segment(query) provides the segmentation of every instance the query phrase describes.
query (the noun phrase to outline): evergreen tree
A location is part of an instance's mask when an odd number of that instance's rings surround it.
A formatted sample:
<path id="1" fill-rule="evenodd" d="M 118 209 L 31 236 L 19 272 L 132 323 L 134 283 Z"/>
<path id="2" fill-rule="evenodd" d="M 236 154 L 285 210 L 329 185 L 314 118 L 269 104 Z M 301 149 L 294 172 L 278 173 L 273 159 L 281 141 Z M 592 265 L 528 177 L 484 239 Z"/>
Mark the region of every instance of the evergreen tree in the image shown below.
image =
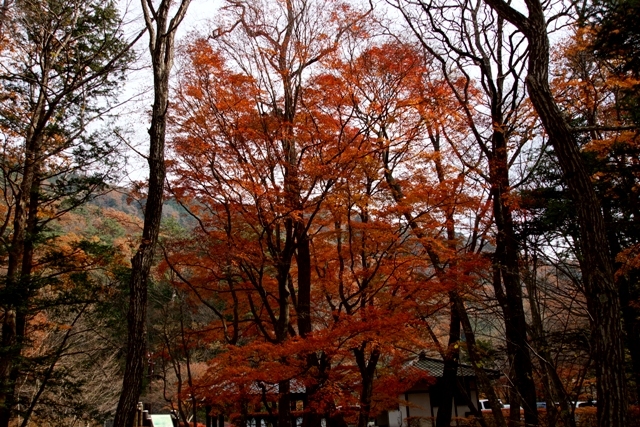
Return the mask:
<path id="1" fill-rule="evenodd" d="M 60 258 L 46 248 L 56 234 L 50 232 L 51 222 L 85 202 L 106 187 L 107 177 L 113 174 L 115 145 L 106 132 L 99 131 L 98 124 L 112 108 L 111 102 L 131 60 L 130 43 L 125 42 L 121 29 L 121 20 L 114 2 L 67 0 L 18 0 L 11 6 L 10 21 L 5 23 L 14 32 L 11 45 L 3 45 L 0 73 L 0 127 L 5 138 L 0 160 L 0 190 L 2 194 L 2 224 L 0 236 L 4 276 L 0 282 L 0 317 L 3 323 L 0 347 L 0 426 L 5 427 L 18 415 L 17 382 L 24 378 L 27 361 L 26 350 L 31 342 L 32 322 L 49 307 L 80 307 L 86 300 L 88 289 L 78 290 L 92 282 L 82 275 L 69 276 L 69 281 L 59 278 L 80 268 L 67 254 Z M 40 359 L 52 369 L 58 363 L 55 357 Z M 52 375 L 37 378 L 45 388 Z M 64 340 L 51 353 L 59 355 L 65 344 Z M 25 426 L 32 412 L 20 413 Z M 32 401 L 27 407 L 28 412 L 37 403 Z"/>

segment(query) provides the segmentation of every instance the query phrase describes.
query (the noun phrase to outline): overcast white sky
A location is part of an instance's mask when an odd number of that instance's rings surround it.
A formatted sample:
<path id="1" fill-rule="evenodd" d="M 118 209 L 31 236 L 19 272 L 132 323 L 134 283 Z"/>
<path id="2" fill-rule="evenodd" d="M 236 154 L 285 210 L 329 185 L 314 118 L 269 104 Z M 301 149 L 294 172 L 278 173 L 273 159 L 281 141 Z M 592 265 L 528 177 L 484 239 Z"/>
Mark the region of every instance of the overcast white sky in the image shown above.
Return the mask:
<path id="1" fill-rule="evenodd" d="M 127 155 L 128 161 L 126 173 L 128 177 L 123 180 L 122 185 L 127 185 L 129 180 L 145 180 L 148 173 L 146 159 L 135 152 L 145 153 L 148 140 L 149 113 L 152 101 L 152 76 L 149 64 L 149 54 L 147 44 L 147 38 L 143 37 L 136 47 L 140 57 L 137 71 L 131 73 L 120 100 L 133 99 L 122 107 L 117 121 L 128 141 L 132 146 Z M 206 32 L 210 21 L 215 18 L 217 11 L 224 0 L 192 0 L 184 21 L 179 28 L 177 35 L 177 42 L 178 46 L 184 37 L 193 32 Z M 126 29 L 128 36 L 132 37 L 140 31 L 144 26 L 142 15 L 140 0 L 118 0 L 120 8 L 123 12 L 128 22 Z M 514 0 L 511 4 L 519 9 L 526 10 L 522 0 Z M 560 31 L 550 37 L 555 40 L 563 36 L 564 32 Z M 551 0 L 556 4 L 562 4 L 563 0 Z"/>
<path id="2" fill-rule="evenodd" d="M 140 57 L 139 63 L 135 65 L 136 70 L 130 73 L 125 87 L 120 97 L 121 102 L 127 101 L 118 111 L 117 123 L 126 139 L 132 147 L 127 152 L 127 164 L 126 177 L 121 184 L 126 186 L 130 180 L 145 180 L 148 174 L 148 168 L 145 158 L 137 153 L 147 153 L 149 113 L 152 102 L 152 75 L 149 63 L 148 40 L 145 35 L 138 43 L 136 49 Z M 210 20 L 214 18 L 221 3 L 221 0 L 192 0 L 183 22 L 179 28 L 176 39 L 177 43 L 192 31 L 205 31 Z M 120 0 L 119 7 L 123 12 L 127 22 L 126 31 L 128 37 L 134 37 L 144 26 L 140 0 Z"/>

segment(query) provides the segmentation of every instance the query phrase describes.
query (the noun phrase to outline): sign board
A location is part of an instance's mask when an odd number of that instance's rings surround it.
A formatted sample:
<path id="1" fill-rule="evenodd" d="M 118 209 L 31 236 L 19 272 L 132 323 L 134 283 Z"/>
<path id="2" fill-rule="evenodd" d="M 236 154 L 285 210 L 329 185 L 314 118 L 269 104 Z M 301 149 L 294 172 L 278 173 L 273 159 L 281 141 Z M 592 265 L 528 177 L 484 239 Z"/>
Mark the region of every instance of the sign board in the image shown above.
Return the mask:
<path id="1" fill-rule="evenodd" d="M 174 427 L 173 421 L 171 415 L 165 414 L 161 414 L 163 415 L 150 415 L 153 427 Z"/>

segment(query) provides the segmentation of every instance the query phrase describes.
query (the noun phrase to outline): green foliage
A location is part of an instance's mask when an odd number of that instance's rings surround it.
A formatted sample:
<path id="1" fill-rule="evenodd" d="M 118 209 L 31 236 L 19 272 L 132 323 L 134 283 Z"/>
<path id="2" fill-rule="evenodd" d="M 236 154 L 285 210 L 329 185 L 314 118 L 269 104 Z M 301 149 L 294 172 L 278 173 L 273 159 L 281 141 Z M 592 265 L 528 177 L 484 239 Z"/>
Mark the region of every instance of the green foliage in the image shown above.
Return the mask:
<path id="1" fill-rule="evenodd" d="M 1 52 L 3 65 L 0 75 L 0 126 L 6 137 L 7 148 L 0 159 L 2 187 L 18 186 L 22 178 L 25 150 L 35 150 L 42 165 L 38 168 L 41 207 L 64 199 L 63 212 L 83 203 L 96 192 L 104 191 L 106 182 L 115 178 L 119 160 L 114 155 L 117 148 L 112 132 L 99 130 L 97 121 L 106 118 L 133 56 L 122 33 L 119 14 L 114 2 L 49 0 L 45 1 L 24 0 L 16 2 L 13 13 L 15 32 L 12 48 Z"/>
<path id="2" fill-rule="evenodd" d="M 625 73 L 629 72 L 640 77 L 640 0 L 605 0 L 596 2 L 594 6 L 594 11 L 596 15 L 595 21 L 598 26 L 596 38 L 593 47 L 597 56 L 614 61 L 619 72 Z"/>
<path id="3" fill-rule="evenodd" d="M 594 7 L 596 34 L 593 44 L 593 49 L 596 57 L 609 61 L 618 76 L 630 76 L 636 79 L 640 78 L 640 0 L 606 0 L 596 2 Z M 635 84 L 623 89 L 620 104 L 621 109 L 629 112 L 632 120 L 635 124 L 640 124 L 640 84 Z"/>
<path id="4" fill-rule="evenodd" d="M 499 360 L 502 355 L 499 349 L 495 348 L 494 344 L 491 340 L 485 339 L 476 339 L 476 349 L 479 355 L 483 366 L 487 368 L 492 368 L 496 366 L 496 362 Z M 465 362 L 470 363 L 469 359 L 465 357 Z"/>
<path id="5" fill-rule="evenodd" d="M 529 212 L 527 220 L 516 224 L 518 237 L 523 241 L 532 236 L 551 235 L 558 234 L 575 238 L 578 234 L 578 229 L 572 209 L 572 204 L 560 170 L 555 160 L 555 156 L 552 149 L 548 147 L 537 167 L 529 188 L 521 190 L 521 207 Z"/>
<path id="6" fill-rule="evenodd" d="M 46 412 L 49 420 L 72 416 L 74 406 L 83 399 L 84 385 L 92 381 L 74 371 L 77 364 L 88 363 L 96 366 L 106 360 L 98 351 L 104 343 L 90 343 L 90 333 L 98 329 L 87 318 L 99 302 L 114 296 L 112 270 L 120 267 L 122 257 L 114 245 L 116 225 L 106 223 L 105 240 L 95 235 L 90 219 L 75 216 L 76 224 L 66 222 L 71 212 L 108 188 L 110 181 L 117 177 L 117 145 L 111 132 L 100 129 L 100 121 L 105 122 L 133 56 L 121 28 L 121 19 L 114 1 L 17 0 L 12 6 L 11 14 L 13 34 L 11 48 L 0 51 L 2 64 L 0 71 L 0 128 L 5 148 L 0 156 L 0 187 L 3 202 L 0 210 L 8 227 L 2 228 L 0 238 L 17 268 L 0 282 L 0 301 L 2 312 L 18 312 L 27 320 L 14 326 L 15 342 L 0 349 L 1 363 L 12 373 L 2 372 L 0 397 L 24 417 Z M 29 221 L 14 221 L 13 214 L 21 210 Z M 59 403 L 49 404 L 49 397 Z M 82 221 L 89 226 L 82 230 Z"/>

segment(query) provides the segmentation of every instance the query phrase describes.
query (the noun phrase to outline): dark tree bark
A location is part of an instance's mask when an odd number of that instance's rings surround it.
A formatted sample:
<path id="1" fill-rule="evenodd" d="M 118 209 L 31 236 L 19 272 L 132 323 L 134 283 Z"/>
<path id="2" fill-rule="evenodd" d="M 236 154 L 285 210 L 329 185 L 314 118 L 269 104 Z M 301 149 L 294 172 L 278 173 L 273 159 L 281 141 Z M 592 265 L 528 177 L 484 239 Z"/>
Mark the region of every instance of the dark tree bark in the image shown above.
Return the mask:
<path id="1" fill-rule="evenodd" d="M 378 346 L 373 347 L 367 361 L 366 352 L 367 342 L 364 342 L 360 347 L 352 349 L 360 372 L 362 383 L 362 389 L 360 395 L 360 406 L 357 427 L 367 427 L 371 411 L 371 402 L 373 394 L 373 388 L 374 376 L 379 358 L 381 354 Z"/>
<path id="2" fill-rule="evenodd" d="M 444 364 L 442 381 L 444 385 L 442 395 L 442 403 L 438 410 L 436 421 L 436 427 L 445 427 L 451 425 L 453 400 L 457 386 L 457 374 L 459 362 L 461 333 L 460 324 L 460 317 L 458 312 L 455 307 L 453 299 L 450 297 L 450 304 L 451 310 L 450 314 L 449 337 L 447 348 L 443 355 Z M 452 251 L 456 250 L 455 220 L 454 215 L 456 208 L 452 205 L 445 209 L 447 238 L 447 244 Z M 437 130 L 430 127 L 428 129 L 429 138 L 436 153 L 441 153 L 440 134 Z M 434 163 L 438 180 L 443 185 L 446 181 L 445 169 L 443 165 L 441 156 L 435 156 Z"/>
<path id="3" fill-rule="evenodd" d="M 506 423 L 502 413 L 501 406 L 490 379 L 482 366 L 482 362 L 476 346 L 475 335 L 462 298 L 455 288 L 455 284 L 451 284 L 453 289 L 449 293 L 452 309 L 456 314 L 451 318 L 458 317 L 465 335 L 467 351 L 477 377 L 480 388 L 488 397 L 495 423 L 497 427 L 506 427 Z M 405 212 L 404 216 L 408 223 L 411 230 L 421 241 L 434 268 L 437 277 L 445 283 L 450 282 L 447 276 L 447 272 L 437 253 L 427 242 L 425 234 L 411 212 Z M 390 155 L 388 147 L 382 154 L 385 180 L 390 189 L 393 199 L 397 204 L 403 205 L 405 197 L 401 186 L 393 175 L 389 159 Z M 447 229 L 449 244 L 455 244 L 453 212 L 451 211 L 446 214 L 449 219 Z M 442 165 L 436 161 L 436 168 L 441 180 L 445 177 L 441 174 Z M 435 150 L 439 151 L 438 139 L 432 137 Z M 478 420 L 481 425 L 487 425 L 480 412 Z M 449 410 L 447 417 L 451 420 L 451 411 Z"/>
<path id="4" fill-rule="evenodd" d="M 616 275 L 616 280 L 620 295 L 621 306 L 624 328 L 626 335 L 626 344 L 632 362 L 633 376 L 635 383 L 636 401 L 640 401 L 640 342 L 637 338 L 640 334 L 640 309 L 635 302 L 639 297 L 640 288 L 638 284 L 640 283 L 640 273 L 636 268 L 625 274 Z M 622 254 L 623 246 L 619 236 L 616 232 L 616 221 L 609 201 L 606 197 L 602 199 L 605 221 L 609 226 L 607 230 L 607 236 L 612 255 Z M 630 194 L 634 194 L 631 189 L 635 183 L 628 178 L 624 180 Z M 616 261 L 614 265 L 615 272 L 623 267 L 622 263 Z"/>
<path id="5" fill-rule="evenodd" d="M 508 353 L 513 359 L 515 390 L 524 409 L 525 421 L 526 425 L 538 425 L 535 385 L 533 379 L 533 369 L 527 341 L 527 327 L 524 310 L 518 258 L 519 245 L 515 236 L 512 211 L 508 198 L 510 190 L 507 148 L 507 139 L 503 130 L 506 126 L 502 111 L 502 83 L 500 79 L 492 91 L 491 114 L 495 129 L 493 133 L 489 153 L 490 176 L 494 218 L 497 230 L 494 264 L 497 280 L 494 281 L 494 288 L 503 312 L 506 333 Z M 520 404 L 511 401 L 510 422 L 513 426 L 520 421 Z"/>
<path id="6" fill-rule="evenodd" d="M 296 310 L 298 319 L 298 328 L 300 336 L 304 337 L 312 332 L 311 309 L 311 268 L 310 245 L 308 234 L 304 223 L 298 222 L 296 225 L 297 258 L 298 274 L 298 289 Z"/>
<path id="7" fill-rule="evenodd" d="M 635 277 L 635 283 L 638 283 L 638 274 L 634 271 L 631 278 L 623 276 L 618 279 L 622 308 L 627 344 L 632 361 L 633 375 L 635 382 L 636 401 L 640 401 L 640 341 L 638 338 L 640 335 L 640 310 L 637 305 L 638 298 L 637 291 L 637 285 L 633 285 Z"/>
<path id="8" fill-rule="evenodd" d="M 6 275 L 6 293 L 10 300 L 2 302 L 8 305 L 3 318 L 1 348 L 4 350 L 0 356 L 0 427 L 8 427 L 15 401 L 15 392 L 19 371 L 19 359 L 22 353 L 24 340 L 29 293 L 28 284 L 31 278 L 24 274 L 21 268 L 28 261 L 25 256 L 25 247 L 27 243 L 27 225 L 31 203 L 31 190 L 35 182 L 36 160 L 41 138 L 37 134 L 35 130 L 31 130 L 27 137 L 25 159 L 23 170 L 23 178 L 20 188 L 20 193 L 16 199 L 15 214 L 13 224 L 13 236 L 8 253 L 8 263 Z M 44 96 L 40 96 L 40 100 L 44 105 Z M 39 113 L 36 118 L 40 117 Z"/>
<path id="9" fill-rule="evenodd" d="M 544 126 L 556 154 L 575 207 L 580 233 L 580 245 L 587 302 L 591 318 L 591 328 L 594 345 L 593 354 L 596 363 L 598 426 L 625 427 L 627 419 L 626 382 L 624 372 L 624 356 L 619 294 L 614 281 L 612 261 L 608 248 L 605 225 L 599 201 L 588 173 L 582 160 L 576 139 L 554 100 L 549 84 L 549 43 L 546 20 L 542 4 L 537 0 L 526 0 L 528 18 L 501 0 L 485 0 L 499 15 L 522 31 L 529 43 L 528 75 L 526 81 L 530 98 Z"/>
<path id="10" fill-rule="evenodd" d="M 25 265 L 25 247 L 27 243 L 27 224 L 29 216 L 29 209 L 32 205 L 32 189 L 36 180 L 36 170 L 42 142 L 42 133 L 47 120 L 46 109 L 46 95 L 41 91 L 38 96 L 31 118 L 31 124 L 26 132 L 24 162 L 22 169 L 22 178 L 14 207 L 15 211 L 13 222 L 13 234 L 8 252 L 8 261 L 6 275 L 6 294 L 9 300 L 2 302 L 7 305 L 3 320 L 2 331 L 2 346 L 3 352 L 0 356 L 0 427 L 8 427 L 14 403 L 15 385 L 18 374 L 18 360 L 22 352 L 26 321 L 26 313 L 29 297 L 28 282 L 29 278 L 24 275 L 20 268 Z M 47 74 L 43 73 L 43 85 L 48 84 Z"/>
<path id="11" fill-rule="evenodd" d="M 291 427 L 291 384 L 290 380 L 285 380 L 278 382 L 278 427 Z"/>
<path id="12" fill-rule="evenodd" d="M 33 292 L 31 288 L 34 250 L 34 241 L 38 224 L 38 214 L 40 182 L 35 170 L 30 180 L 32 188 L 27 192 L 29 200 L 26 218 L 20 223 L 24 228 L 20 234 L 20 241 L 16 242 L 21 256 L 19 272 L 10 283 L 14 287 L 15 306 L 14 317 L 9 317 L 7 324 L 11 329 L 7 329 L 7 335 L 8 347 L 5 347 L 5 338 L 3 330 L 3 347 L 9 349 L 8 353 L 1 358 L 2 362 L 3 383 L 2 396 L 5 405 L 0 405 L 0 426 L 4 427 L 9 425 L 13 407 L 16 403 L 16 383 L 20 377 L 22 368 L 21 359 L 22 353 L 25 343 L 28 312 L 28 302 L 31 298 Z M 27 413 L 24 417 L 25 422 L 29 421 L 31 413 Z M 38 399 L 33 399 L 32 404 L 36 403 Z M 42 387 L 46 386 L 46 381 L 43 381 Z M 38 165 L 31 165 L 36 169 Z M 8 373 L 8 380 L 4 375 Z"/>
<path id="13" fill-rule="evenodd" d="M 182 0 L 173 18 L 168 19 L 172 1 L 164 0 L 155 9 L 152 0 L 142 0 L 145 22 L 150 39 L 149 43 L 154 77 L 154 98 L 151 123 L 149 131 L 150 141 L 148 162 L 149 166 L 148 194 L 145 208 L 143 232 L 140 244 L 136 253 L 132 259 L 128 321 L 127 353 L 122 392 L 115 415 L 114 427 L 127 427 L 132 425 L 141 390 L 144 372 L 145 342 L 145 329 L 147 298 L 147 282 L 154 254 L 154 250 L 158 237 L 161 219 L 165 176 L 164 151 L 169 92 L 169 77 L 174 58 L 174 45 L 175 33 L 187 10 L 191 0 Z"/>
<path id="14" fill-rule="evenodd" d="M 442 398 L 440 406 L 438 410 L 436 421 L 436 427 L 446 427 L 450 426 L 454 393 L 457 387 L 457 374 L 459 362 L 461 329 L 460 326 L 460 318 L 457 311 L 454 306 L 454 302 L 451 301 L 450 327 L 448 345 L 443 358 L 444 364 L 442 381 L 444 386 L 442 392 Z"/>

